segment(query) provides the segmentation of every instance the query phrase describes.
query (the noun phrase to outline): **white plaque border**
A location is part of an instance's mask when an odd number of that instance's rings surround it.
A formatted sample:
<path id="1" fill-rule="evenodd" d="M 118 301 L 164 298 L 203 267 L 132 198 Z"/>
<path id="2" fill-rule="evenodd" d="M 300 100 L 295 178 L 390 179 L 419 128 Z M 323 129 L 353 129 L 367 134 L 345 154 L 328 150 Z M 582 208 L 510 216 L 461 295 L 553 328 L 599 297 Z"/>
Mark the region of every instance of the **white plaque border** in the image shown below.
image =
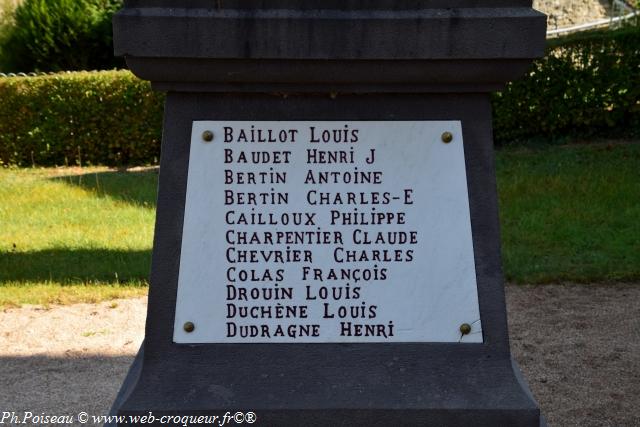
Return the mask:
<path id="1" fill-rule="evenodd" d="M 379 342 L 483 343 L 483 336 L 480 318 L 461 125 L 460 121 L 193 121 L 174 330 L 174 342 L 183 344 L 214 343 L 366 343 Z M 397 306 L 396 316 L 410 316 L 411 324 L 400 322 L 395 324 L 395 336 L 391 338 L 327 336 L 291 339 L 287 338 L 230 339 L 222 336 L 226 321 L 224 315 L 226 286 L 223 268 L 215 262 L 222 259 L 227 246 L 219 229 L 223 223 L 215 220 L 213 212 L 227 210 L 221 201 L 221 171 L 225 170 L 221 158 L 224 126 L 249 129 L 252 124 L 256 128 L 288 129 L 295 128 L 301 130 L 314 126 L 317 130 L 347 127 L 360 130 L 358 150 L 361 156 L 370 148 L 376 148 L 384 178 L 390 189 L 401 183 L 415 191 L 416 206 L 411 209 L 421 215 L 410 215 L 413 221 L 420 220 L 421 229 L 418 254 L 412 272 L 391 274 L 385 285 L 388 289 L 376 303 L 390 307 L 402 300 L 411 302 Z M 299 132 L 295 149 L 301 152 L 309 148 L 338 148 L 308 143 L 303 132 Z M 288 171 L 307 169 L 302 157 L 297 156 L 294 164 L 290 164 Z M 251 150 L 269 147 L 270 144 L 246 144 L 232 148 Z M 462 336 L 459 329 L 463 322 L 471 326 L 471 333 Z M 204 131 L 213 131 L 214 138 L 210 143 L 202 139 Z M 420 292 L 427 280 L 431 298 L 427 299 Z M 448 144 L 442 141 L 443 132 L 451 132 L 454 138 Z M 212 277 L 216 277 L 223 292 L 211 288 Z M 184 326 L 189 322 L 194 325 L 193 331 L 187 332 Z M 384 316 L 390 316 L 389 310 L 381 310 Z M 416 228 L 410 222 L 404 229 Z M 277 149 L 291 149 L 284 144 Z M 367 191 L 360 188 L 352 188 L 352 191 Z M 339 170 L 329 165 L 326 169 Z M 311 324 L 315 319 L 305 319 Z"/>

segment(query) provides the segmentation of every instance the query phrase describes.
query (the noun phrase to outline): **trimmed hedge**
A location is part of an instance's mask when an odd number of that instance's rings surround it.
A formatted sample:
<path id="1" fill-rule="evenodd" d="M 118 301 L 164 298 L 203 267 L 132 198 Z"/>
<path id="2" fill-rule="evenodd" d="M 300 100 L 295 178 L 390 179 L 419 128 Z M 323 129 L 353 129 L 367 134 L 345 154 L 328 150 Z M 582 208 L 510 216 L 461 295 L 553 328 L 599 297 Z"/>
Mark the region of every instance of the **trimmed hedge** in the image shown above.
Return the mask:
<path id="1" fill-rule="evenodd" d="M 80 165 L 97 164 L 113 166 L 154 164 L 158 162 L 161 135 L 163 95 L 152 91 L 149 83 L 139 80 L 127 71 L 65 73 L 33 77 L 18 77 L 0 78 L 0 163 L 24 166 Z"/>
<path id="2" fill-rule="evenodd" d="M 127 71 L 64 73 L 49 76 L 0 78 L 0 162 L 4 164 L 49 166 L 56 165 L 97 164 L 113 166 L 154 164 L 158 163 L 161 132 L 163 95 L 152 92 L 148 83 L 139 80 Z M 494 133 L 497 144 L 540 137 L 549 140 L 565 137 L 640 137 L 640 25 L 614 31 L 590 33 L 553 41 L 545 58 L 535 62 L 531 72 L 527 77 L 511 84 L 502 92 L 494 95 Z"/>
<path id="3" fill-rule="evenodd" d="M 600 31 L 584 33 L 550 41 L 546 57 L 535 62 L 529 75 L 525 78 L 509 84 L 505 90 L 493 96 L 495 141 L 499 143 L 542 137 L 546 139 L 555 139 L 563 137 L 591 137 L 595 136 L 624 137 L 640 135 L 640 24 L 613 31 Z"/>

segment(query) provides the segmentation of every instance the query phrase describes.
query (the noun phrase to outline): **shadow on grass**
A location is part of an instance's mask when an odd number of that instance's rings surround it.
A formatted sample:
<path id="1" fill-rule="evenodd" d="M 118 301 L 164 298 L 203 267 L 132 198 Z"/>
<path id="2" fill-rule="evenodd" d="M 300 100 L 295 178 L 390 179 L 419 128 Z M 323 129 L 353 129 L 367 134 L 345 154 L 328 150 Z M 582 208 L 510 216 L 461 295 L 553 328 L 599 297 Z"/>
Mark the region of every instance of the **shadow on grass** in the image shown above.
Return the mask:
<path id="1" fill-rule="evenodd" d="M 156 203 L 158 172 L 157 168 L 140 171 L 107 171 L 74 175 L 69 175 L 52 178 L 51 181 L 62 182 L 68 185 L 80 187 L 95 194 L 99 197 L 108 197 L 131 204 L 150 208 L 155 207 Z"/>
<path id="2" fill-rule="evenodd" d="M 0 282 L 43 281 L 54 281 L 68 284 L 92 282 L 126 283 L 132 281 L 146 280 L 149 274 L 151 259 L 151 250 L 72 249 L 60 248 L 29 252 L 0 252 Z"/>

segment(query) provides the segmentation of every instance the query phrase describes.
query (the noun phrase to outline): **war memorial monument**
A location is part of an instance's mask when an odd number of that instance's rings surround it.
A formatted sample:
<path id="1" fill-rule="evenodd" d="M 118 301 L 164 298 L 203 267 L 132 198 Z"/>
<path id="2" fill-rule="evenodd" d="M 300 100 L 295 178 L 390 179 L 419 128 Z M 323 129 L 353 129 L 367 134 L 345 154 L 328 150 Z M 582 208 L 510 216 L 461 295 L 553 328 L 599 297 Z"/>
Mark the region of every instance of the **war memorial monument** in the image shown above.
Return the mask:
<path id="1" fill-rule="evenodd" d="M 166 95 L 156 222 L 145 341 L 114 405 L 115 414 L 221 415 L 238 411 L 256 416 L 242 422 L 263 426 L 541 426 L 545 421 L 510 355 L 501 264 L 490 94 L 527 72 L 533 59 L 544 54 L 546 16 L 531 9 L 531 0 L 128 0 L 114 19 L 115 54 L 124 56 L 131 71 Z"/>

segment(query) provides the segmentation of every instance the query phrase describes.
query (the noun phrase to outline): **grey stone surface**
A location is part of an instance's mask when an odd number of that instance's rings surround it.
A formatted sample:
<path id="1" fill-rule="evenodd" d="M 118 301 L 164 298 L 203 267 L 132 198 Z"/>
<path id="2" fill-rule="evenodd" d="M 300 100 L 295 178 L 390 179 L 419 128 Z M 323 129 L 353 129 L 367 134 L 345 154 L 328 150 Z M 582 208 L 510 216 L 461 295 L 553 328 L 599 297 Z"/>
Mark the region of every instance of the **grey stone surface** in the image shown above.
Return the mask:
<path id="1" fill-rule="evenodd" d="M 298 2 L 295 7 L 289 2 L 218 2 L 213 5 L 195 2 L 177 8 L 178 2 L 128 2 L 126 8 L 114 17 L 114 41 L 116 53 L 126 56 L 129 67 L 142 78 L 152 81 L 157 89 L 185 91 L 256 92 L 284 91 L 293 92 L 341 91 L 370 93 L 379 91 L 394 92 L 490 91 L 523 74 L 533 58 L 543 55 L 545 35 L 545 16 L 530 8 L 530 2 L 484 1 L 460 1 L 445 5 L 440 2 L 418 1 L 394 2 L 377 0 L 345 2 Z"/>
<path id="2" fill-rule="evenodd" d="M 133 71 L 167 93 L 145 348 L 138 379 L 132 376 L 123 387 L 118 413 L 207 413 L 250 408 L 261 413 L 260 425 L 399 425 L 483 426 L 539 426 L 539 410 L 513 371 L 509 348 L 501 267 L 489 91 L 524 72 L 531 59 L 543 53 L 545 17 L 530 10 L 528 1 L 459 1 L 456 8 L 435 8 L 436 2 L 347 2 L 337 10 L 328 2 L 318 10 L 305 7 L 286 9 L 290 2 L 253 2 L 240 10 L 239 2 L 218 2 L 218 8 L 195 2 L 188 7 L 172 8 L 177 2 L 130 1 L 114 20 L 116 52 L 125 55 Z M 485 344 L 240 344 L 176 345 L 172 340 L 191 129 L 193 120 L 284 120 L 462 120 L 475 260 Z"/>
<path id="3" fill-rule="evenodd" d="M 270 59 L 377 60 L 426 59 L 533 58 L 541 55 L 543 44 L 540 37 L 545 34 L 545 15 L 528 8 L 467 8 L 343 11 L 323 9 L 306 11 L 297 9 L 285 10 L 263 9 L 253 10 L 177 8 L 167 9 L 142 7 L 120 11 L 115 18 L 114 44 L 116 55 L 163 58 Z"/>

